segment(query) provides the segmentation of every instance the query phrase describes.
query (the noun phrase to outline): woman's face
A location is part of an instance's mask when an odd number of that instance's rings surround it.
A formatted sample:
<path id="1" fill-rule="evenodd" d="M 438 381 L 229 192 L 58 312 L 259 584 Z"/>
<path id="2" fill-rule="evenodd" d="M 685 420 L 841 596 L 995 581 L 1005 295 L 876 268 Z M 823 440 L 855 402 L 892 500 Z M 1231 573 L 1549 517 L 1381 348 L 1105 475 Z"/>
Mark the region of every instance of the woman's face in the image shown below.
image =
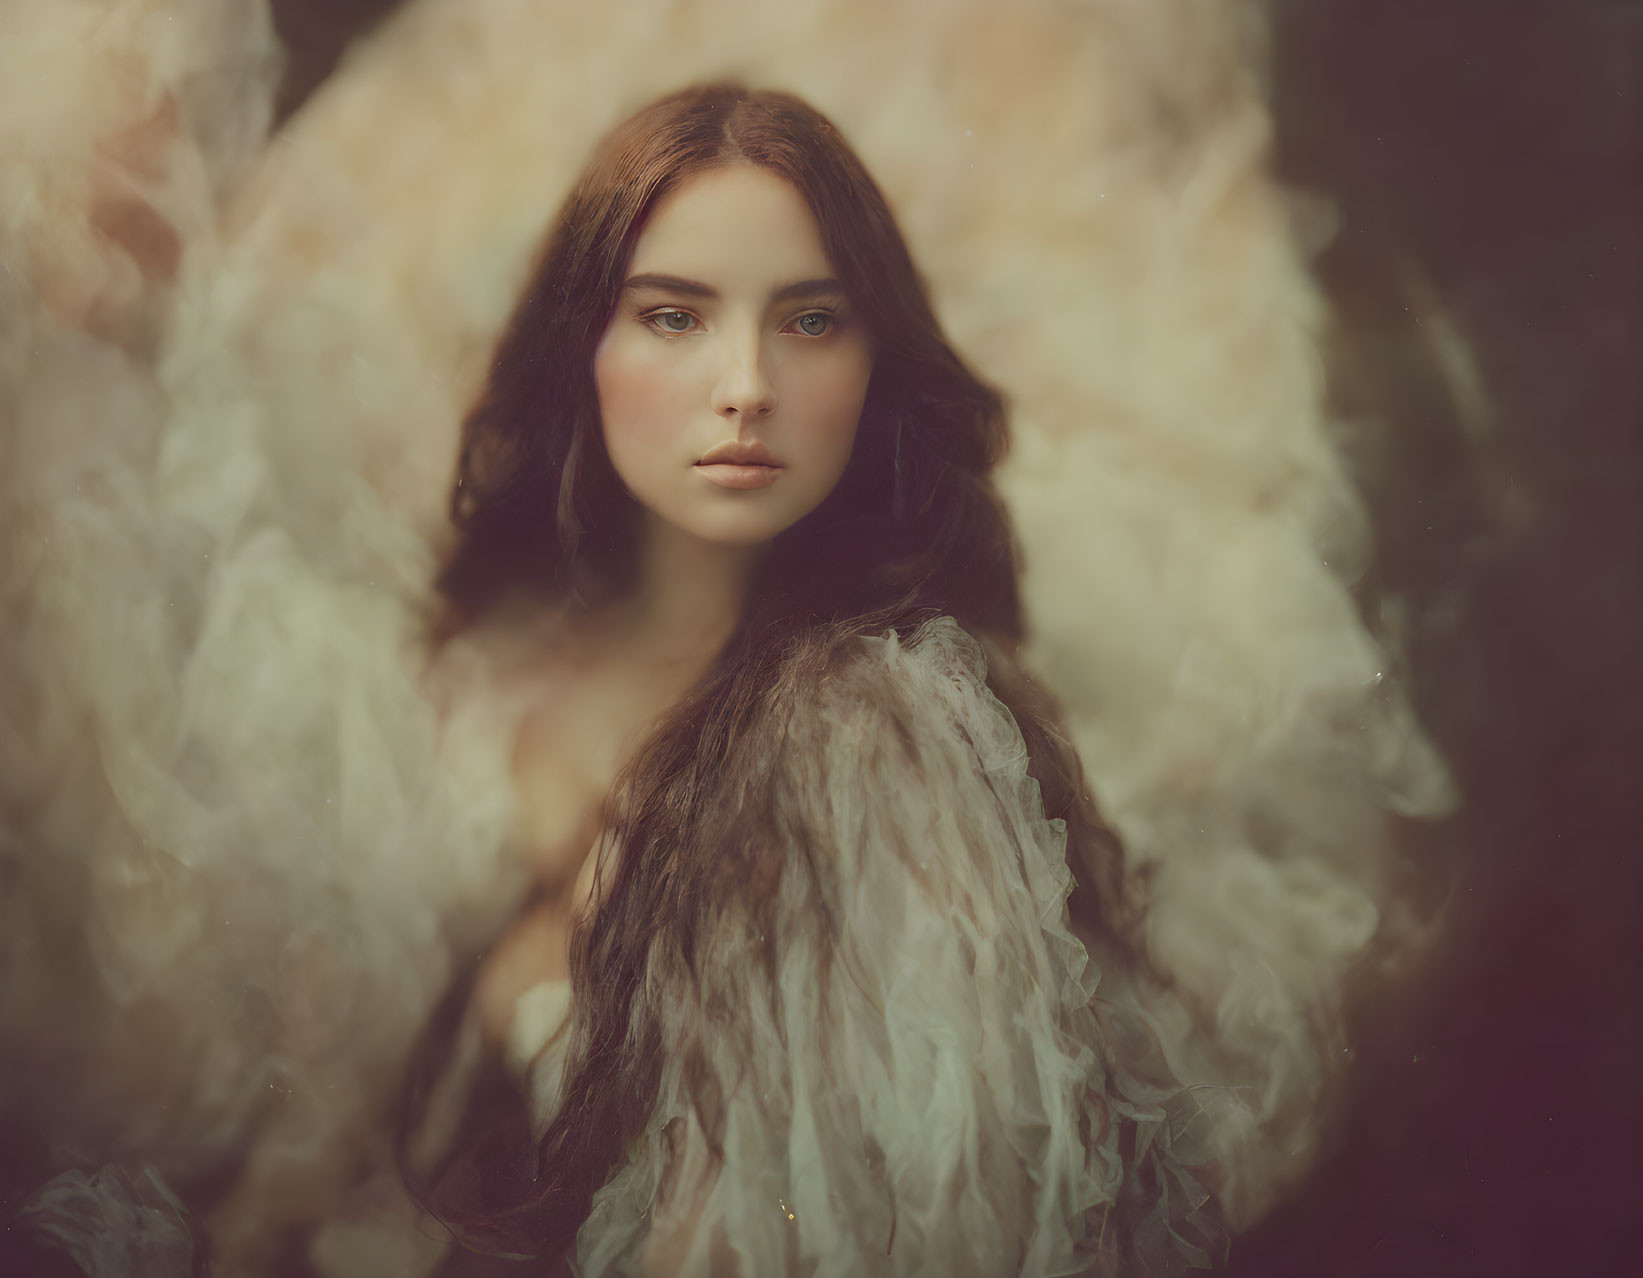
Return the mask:
<path id="1" fill-rule="evenodd" d="M 763 169 L 741 165 L 715 168 L 686 181 L 660 201 L 638 239 L 615 312 L 595 352 L 594 375 L 607 450 L 620 480 L 652 516 L 706 541 L 749 548 L 769 541 L 817 507 L 835 487 L 849 460 L 872 367 L 872 343 L 852 315 L 809 208 L 794 186 Z"/>

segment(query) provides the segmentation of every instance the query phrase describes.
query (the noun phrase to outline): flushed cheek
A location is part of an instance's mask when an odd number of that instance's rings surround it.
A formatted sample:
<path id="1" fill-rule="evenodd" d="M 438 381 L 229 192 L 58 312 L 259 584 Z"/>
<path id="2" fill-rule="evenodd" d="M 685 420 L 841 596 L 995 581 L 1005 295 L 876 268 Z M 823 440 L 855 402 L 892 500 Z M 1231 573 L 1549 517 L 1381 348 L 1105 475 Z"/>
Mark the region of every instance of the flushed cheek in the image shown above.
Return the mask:
<path id="1" fill-rule="evenodd" d="M 624 343 L 608 340 L 601 345 L 595 361 L 595 382 L 608 445 L 614 453 L 629 444 L 651 450 L 677 435 L 676 415 L 688 389 L 678 371 L 667 364 L 626 347 Z"/>

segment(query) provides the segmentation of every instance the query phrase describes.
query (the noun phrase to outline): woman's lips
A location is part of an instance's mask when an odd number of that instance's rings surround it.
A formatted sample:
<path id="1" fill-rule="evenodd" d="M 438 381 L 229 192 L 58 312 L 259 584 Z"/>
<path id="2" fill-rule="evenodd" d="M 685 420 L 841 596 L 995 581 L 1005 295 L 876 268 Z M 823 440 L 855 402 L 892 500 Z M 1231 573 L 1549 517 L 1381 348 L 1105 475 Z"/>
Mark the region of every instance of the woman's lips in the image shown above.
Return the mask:
<path id="1" fill-rule="evenodd" d="M 718 463 L 698 463 L 695 469 L 711 482 L 724 488 L 748 490 L 767 487 L 775 482 L 781 473 L 781 467 L 773 465 Z"/>

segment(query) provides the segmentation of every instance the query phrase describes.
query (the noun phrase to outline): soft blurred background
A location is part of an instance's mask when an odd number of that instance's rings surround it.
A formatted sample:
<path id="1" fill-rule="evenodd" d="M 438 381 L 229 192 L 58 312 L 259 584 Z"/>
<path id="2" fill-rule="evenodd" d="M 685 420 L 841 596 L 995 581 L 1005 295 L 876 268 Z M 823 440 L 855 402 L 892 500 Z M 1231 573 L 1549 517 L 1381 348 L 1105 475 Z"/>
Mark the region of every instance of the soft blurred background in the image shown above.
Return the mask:
<path id="1" fill-rule="evenodd" d="M 1460 855 L 1446 954 L 1415 994 L 1365 1013 L 1358 1042 L 1357 1106 L 1339 1147 L 1305 1193 L 1233 1248 L 1235 1276 L 1618 1274 L 1643 1264 L 1643 689 L 1637 670 L 1643 649 L 1643 277 L 1639 276 L 1643 5 L 1631 0 L 1274 0 L 1271 87 L 1281 179 L 1332 199 L 1341 226 L 1316 266 L 1337 312 L 1330 386 L 1345 416 L 1366 425 L 1354 460 L 1374 517 L 1379 588 L 1404 598 L 1416 705 L 1472 800 L 1449 832 Z M 278 102 L 289 113 L 330 72 L 346 45 L 396 7 L 392 0 L 276 0 L 276 22 L 293 55 Z M 1458 395 L 1439 372 L 1447 341 L 1469 348 L 1487 409 Z"/>
<path id="2" fill-rule="evenodd" d="M 1643 432 L 1640 428 L 1640 128 L 1643 4 L 1619 0 L 1269 0 L 1264 63 L 1278 177 L 1294 191 L 1297 225 L 1320 246 L 1311 264 L 1329 299 L 1327 370 L 1331 414 L 1373 524 L 1374 563 L 1357 588 L 1364 617 L 1403 644 L 1407 689 L 1466 801 L 1453 818 L 1410 834 L 1445 871 L 1425 883 L 1444 905 L 1437 953 L 1395 997 L 1364 997 L 1355 1009 L 1350 1115 L 1301 1193 L 1233 1247 L 1233 1275 L 1521 1275 L 1628 1273 L 1643 1263 L 1643 878 L 1643 685 Z M 401 7 L 385 0 L 272 0 L 275 27 L 288 52 L 275 115 L 289 119 L 325 85 L 352 47 Z M 23 1132 L 10 1146 L 3 1192 L 13 1202 L 40 1179 Z"/>
<path id="3" fill-rule="evenodd" d="M 1387 432 L 1360 451 L 1360 477 L 1375 519 L 1378 571 L 1387 588 L 1407 594 L 1415 700 L 1471 798 L 1455 829 L 1460 858 L 1447 960 L 1413 997 L 1366 1020 L 1358 1066 L 1360 1103 L 1339 1152 L 1305 1194 L 1234 1249 L 1234 1274 L 1425 1275 L 1622 1274 L 1642 1264 L 1643 911 L 1639 652 L 1643 654 L 1643 414 L 1640 410 L 1639 172 L 1643 5 L 1627 4 L 1286 0 L 1275 5 L 1274 105 L 1281 176 L 1337 200 L 1342 232 L 1317 265 L 1339 317 L 1332 386 L 1347 412 L 1374 420 Z M 1427 326 L 1441 310 L 1472 353 L 1492 424 L 1483 436 L 1468 427 L 1468 405 L 1438 390 L 1432 355 L 1449 336 Z"/>

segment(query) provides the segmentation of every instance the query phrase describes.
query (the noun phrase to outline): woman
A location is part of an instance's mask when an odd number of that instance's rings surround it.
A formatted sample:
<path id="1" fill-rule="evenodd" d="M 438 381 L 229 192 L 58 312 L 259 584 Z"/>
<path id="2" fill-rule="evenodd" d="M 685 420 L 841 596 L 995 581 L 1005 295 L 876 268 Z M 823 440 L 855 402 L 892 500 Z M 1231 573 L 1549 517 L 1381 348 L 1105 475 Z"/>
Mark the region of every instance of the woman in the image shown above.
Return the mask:
<path id="1" fill-rule="evenodd" d="M 567 201 L 466 427 L 453 509 L 459 537 L 441 577 L 444 636 L 481 651 L 519 719 L 513 756 L 522 838 L 536 854 L 538 892 L 440 1017 L 412 1089 L 420 1096 L 461 1016 L 523 1072 L 514 1109 L 478 1102 L 426 1197 L 474 1247 L 506 1254 L 575 1254 L 582 1273 L 1113 1273 L 1127 1261 L 1200 1261 L 1219 1231 L 1195 1212 L 1205 1195 L 1170 1152 L 1174 1087 L 1144 1083 L 1136 1039 L 1119 1055 L 1117 1019 L 1066 913 L 1069 891 L 1086 941 L 1128 933 L 1119 863 L 1047 704 L 1014 663 L 1022 631 L 1012 536 L 987 474 L 1005 450 L 1003 405 L 944 342 L 884 199 L 831 124 L 795 97 L 715 84 L 649 105 L 608 136 Z"/>

